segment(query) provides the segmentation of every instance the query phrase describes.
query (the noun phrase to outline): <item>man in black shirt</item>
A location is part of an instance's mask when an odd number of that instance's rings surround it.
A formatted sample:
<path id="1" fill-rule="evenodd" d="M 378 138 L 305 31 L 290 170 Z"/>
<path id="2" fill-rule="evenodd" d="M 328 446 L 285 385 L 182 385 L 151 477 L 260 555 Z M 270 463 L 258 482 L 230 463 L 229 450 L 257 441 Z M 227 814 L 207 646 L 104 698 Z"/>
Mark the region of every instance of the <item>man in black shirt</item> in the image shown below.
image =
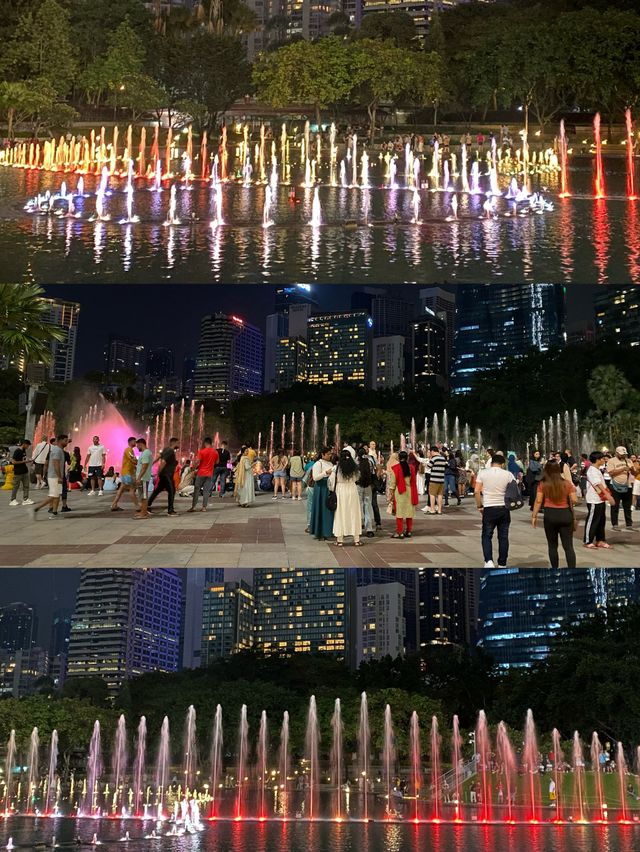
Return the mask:
<path id="1" fill-rule="evenodd" d="M 226 487 L 226 481 L 228 474 L 228 463 L 230 460 L 230 454 L 227 441 L 222 441 L 220 447 L 217 448 L 218 456 L 218 460 L 213 472 L 212 487 L 212 493 L 215 493 L 218 481 L 220 481 L 220 499 L 224 498 Z"/>
<path id="2" fill-rule="evenodd" d="M 178 438 L 172 437 L 169 441 L 169 446 L 163 449 L 154 462 L 159 462 L 157 484 L 148 503 L 148 510 L 150 509 L 157 495 L 166 490 L 168 497 L 168 515 L 174 515 L 178 514 L 174 509 L 175 488 L 174 477 L 178 462 L 176 451 L 178 444 Z"/>
<path id="3" fill-rule="evenodd" d="M 28 468 L 28 464 L 32 460 L 27 460 L 27 450 L 31 446 L 31 442 L 25 438 L 20 442 L 19 446 L 15 448 L 11 457 L 14 467 L 13 471 L 14 475 L 10 506 L 18 506 L 17 495 L 21 484 L 23 494 L 22 505 L 32 505 L 34 501 L 29 498 L 30 478 Z"/>

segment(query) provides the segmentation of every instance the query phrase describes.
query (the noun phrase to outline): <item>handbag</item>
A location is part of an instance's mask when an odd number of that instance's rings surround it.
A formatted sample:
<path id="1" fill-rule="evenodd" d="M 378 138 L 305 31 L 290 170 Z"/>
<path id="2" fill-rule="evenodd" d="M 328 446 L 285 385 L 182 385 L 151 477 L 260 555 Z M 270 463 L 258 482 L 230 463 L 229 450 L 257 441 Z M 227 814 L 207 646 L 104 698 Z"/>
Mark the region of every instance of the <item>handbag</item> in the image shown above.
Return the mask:
<path id="1" fill-rule="evenodd" d="M 337 508 L 337 494 L 333 491 L 328 491 L 326 499 L 326 506 L 329 511 L 335 512 Z"/>

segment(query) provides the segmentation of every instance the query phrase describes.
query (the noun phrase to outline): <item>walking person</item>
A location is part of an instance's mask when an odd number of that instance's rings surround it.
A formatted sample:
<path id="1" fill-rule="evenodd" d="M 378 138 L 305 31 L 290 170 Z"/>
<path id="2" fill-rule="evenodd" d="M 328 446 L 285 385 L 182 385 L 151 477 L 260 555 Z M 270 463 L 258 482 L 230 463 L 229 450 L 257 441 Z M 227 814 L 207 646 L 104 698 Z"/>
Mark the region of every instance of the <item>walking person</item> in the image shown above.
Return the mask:
<path id="1" fill-rule="evenodd" d="M 147 447 L 146 439 L 138 438 L 136 444 L 139 454 L 137 459 L 135 477 L 135 484 L 138 491 L 138 497 L 140 501 L 139 509 L 134 515 L 134 519 L 145 519 L 151 517 L 148 511 L 149 490 L 152 477 L 153 456 L 151 452 Z"/>
<path id="2" fill-rule="evenodd" d="M 428 488 L 429 502 L 426 506 L 422 508 L 423 512 L 431 515 L 438 514 L 442 514 L 443 502 L 443 495 L 447 461 L 439 449 L 434 447 L 429 451 L 429 460 L 427 464 L 427 471 L 429 475 L 429 484 Z"/>
<path id="3" fill-rule="evenodd" d="M 370 441 L 368 445 L 368 457 L 372 466 L 372 506 L 376 529 L 382 529 L 380 511 L 377 500 L 381 481 L 382 467 L 380 463 L 381 456 L 378 453 L 376 441 Z"/>
<path id="4" fill-rule="evenodd" d="M 274 491 L 273 500 L 278 500 L 278 493 L 280 488 L 283 498 L 285 497 L 287 478 L 287 469 L 289 460 L 282 448 L 278 448 L 276 452 L 270 459 L 270 467 L 273 475 Z"/>
<path id="5" fill-rule="evenodd" d="M 71 455 L 71 460 L 69 466 L 68 478 L 70 486 L 75 486 L 76 489 L 81 489 L 83 484 L 82 470 L 83 470 L 82 460 L 80 447 L 75 446 Z"/>
<path id="6" fill-rule="evenodd" d="M 178 515 L 174 508 L 175 488 L 174 476 L 178 465 L 178 460 L 176 454 L 176 449 L 178 445 L 178 439 L 172 436 L 169 441 L 169 445 L 163 449 L 155 461 L 159 463 L 157 474 L 157 482 L 152 494 L 148 502 L 147 510 L 151 515 L 150 510 L 158 495 L 166 490 L 168 504 L 167 513 L 170 515 Z"/>
<path id="7" fill-rule="evenodd" d="M 291 496 L 292 500 L 302 500 L 302 481 L 304 474 L 304 464 L 299 450 L 295 447 L 289 460 L 289 475 L 291 486 Z"/>
<path id="8" fill-rule="evenodd" d="M 362 528 L 362 516 L 357 488 L 357 483 L 359 479 L 359 469 L 349 449 L 342 449 L 337 464 L 330 476 L 328 484 L 329 490 L 335 492 L 337 500 L 337 507 L 334 514 L 333 527 L 333 533 L 337 540 L 336 543 L 338 547 L 343 547 L 345 537 L 351 536 L 354 540 L 354 546 L 361 547 L 360 537 Z"/>
<path id="9" fill-rule="evenodd" d="M 93 436 L 92 443 L 87 452 L 85 460 L 85 467 L 87 468 L 88 482 L 91 486 L 88 496 L 93 496 L 97 489 L 98 496 L 103 496 L 104 472 L 104 468 L 106 464 L 106 449 L 100 442 L 99 436 Z"/>
<path id="10" fill-rule="evenodd" d="M 389 489 L 392 495 L 392 503 L 396 520 L 396 531 L 391 537 L 395 539 L 411 538 L 415 513 L 415 507 L 419 502 L 417 483 L 417 471 L 414 465 L 409 464 L 407 451 L 400 451 L 398 455 L 398 463 L 391 468 L 390 476 Z"/>
<path id="11" fill-rule="evenodd" d="M 250 446 L 243 445 L 241 449 L 241 454 L 235 470 L 234 491 L 235 498 L 241 508 L 247 508 L 251 503 L 255 502 L 255 484 L 253 474 L 253 461 L 256 454 Z"/>
<path id="12" fill-rule="evenodd" d="M 529 499 L 529 503 L 530 511 L 533 511 L 533 507 L 535 502 L 538 484 L 543 474 L 543 470 L 541 458 L 541 454 L 538 450 L 534 450 L 531 455 L 525 476 L 525 482 Z"/>
<path id="13" fill-rule="evenodd" d="M 620 506 L 622 506 L 626 529 L 630 531 L 635 531 L 633 527 L 631 505 L 632 507 L 632 478 L 634 474 L 634 465 L 629 461 L 627 451 L 623 445 L 615 448 L 615 454 L 607 464 L 607 471 L 610 477 L 610 489 L 614 502 L 610 509 L 611 526 L 614 531 L 621 531 L 618 523 Z"/>
<path id="14" fill-rule="evenodd" d="M 36 478 L 36 491 L 45 487 L 45 468 L 48 463 L 48 459 L 51 443 L 54 439 L 43 439 L 36 444 L 32 454 L 32 459 L 34 463 L 34 470 Z"/>
<path id="15" fill-rule="evenodd" d="M 229 471 L 230 454 L 227 441 L 222 441 L 217 449 L 218 459 L 214 468 L 212 480 L 212 492 L 214 494 L 219 481 L 220 484 L 219 491 L 220 500 L 224 498 L 226 491 L 226 482 Z"/>
<path id="16" fill-rule="evenodd" d="M 461 505 L 461 499 L 458 492 L 458 467 L 457 460 L 453 451 L 448 451 L 446 455 L 445 481 L 444 486 L 444 506 L 449 507 L 449 497 L 456 497 L 457 501 L 457 505 Z"/>
<path id="17" fill-rule="evenodd" d="M 64 448 L 68 445 L 69 439 L 67 435 L 62 434 L 57 436 L 55 443 L 51 445 L 48 455 L 47 477 L 48 491 L 48 498 L 33 507 L 34 519 L 36 514 L 41 508 L 49 507 L 49 514 L 50 518 L 55 518 L 58 514 L 58 509 L 62 492 L 62 484 L 64 476 L 65 459 Z"/>
<path id="18" fill-rule="evenodd" d="M 195 478 L 193 481 L 193 487 L 192 504 L 188 512 L 195 512 L 201 492 L 203 500 L 201 512 L 206 512 L 213 483 L 213 476 L 214 470 L 218 462 L 218 452 L 213 447 L 213 440 L 209 437 L 205 437 L 203 441 L 203 446 L 198 452 L 193 467 L 195 474 Z"/>
<path id="19" fill-rule="evenodd" d="M 124 511 L 119 505 L 122 496 L 127 492 L 131 494 L 136 510 L 139 510 L 139 505 L 135 480 L 135 474 L 137 461 L 134 450 L 136 443 L 136 437 L 128 437 L 127 446 L 123 452 L 120 475 L 120 484 L 111 505 L 111 511 Z"/>
<path id="20" fill-rule="evenodd" d="M 593 451 L 589 457 L 589 465 L 586 469 L 586 493 L 585 497 L 587 508 L 587 515 L 584 532 L 583 542 L 585 547 L 592 549 L 598 548 L 610 550 L 611 546 L 606 541 L 606 504 L 608 503 L 613 506 L 615 502 L 606 485 L 602 469 L 605 463 L 605 455 L 599 451 Z"/>
<path id="21" fill-rule="evenodd" d="M 311 509 L 311 519 L 309 525 L 309 530 L 313 537 L 323 542 L 333 536 L 333 528 L 334 514 L 327 505 L 328 489 L 328 480 L 334 470 L 334 466 L 331 461 L 333 453 L 331 448 L 324 446 L 312 468 L 311 475 L 314 483 L 313 488 L 313 497 Z"/>
<path id="22" fill-rule="evenodd" d="M 534 529 L 537 525 L 537 519 L 540 509 L 544 504 L 544 530 L 547 541 L 550 564 L 551 568 L 559 568 L 558 539 L 559 537 L 565 554 L 568 568 L 576 568 L 576 556 L 573 544 L 573 535 L 575 527 L 574 509 L 577 501 L 576 489 L 573 483 L 563 478 L 560 466 L 555 461 L 550 461 L 545 464 L 543 476 L 538 486 L 531 521 Z"/>
<path id="23" fill-rule="evenodd" d="M 25 437 L 14 450 L 11 456 L 11 461 L 13 465 L 13 484 L 9 506 L 14 507 L 19 505 L 17 498 L 18 491 L 22 486 L 22 505 L 33 505 L 34 501 L 29 498 L 30 482 L 30 476 L 28 466 L 32 461 L 27 458 L 28 449 L 32 443 Z"/>
<path id="24" fill-rule="evenodd" d="M 505 568 L 507 564 L 509 545 L 509 529 L 511 517 L 510 511 L 506 504 L 506 491 L 508 484 L 514 480 L 514 475 L 504 469 L 505 459 L 503 453 L 495 452 L 491 459 L 491 467 L 481 469 L 477 477 L 474 492 L 477 507 L 482 514 L 482 525 L 481 540 L 484 559 L 484 568 L 494 568 L 492 539 L 496 529 L 498 540 L 498 568 Z"/>
<path id="25" fill-rule="evenodd" d="M 374 519 L 372 501 L 372 493 L 373 471 L 370 458 L 365 447 L 360 447 L 357 452 L 357 462 L 359 475 L 357 485 L 357 490 L 359 498 L 363 524 L 363 530 L 367 537 L 374 537 Z"/>

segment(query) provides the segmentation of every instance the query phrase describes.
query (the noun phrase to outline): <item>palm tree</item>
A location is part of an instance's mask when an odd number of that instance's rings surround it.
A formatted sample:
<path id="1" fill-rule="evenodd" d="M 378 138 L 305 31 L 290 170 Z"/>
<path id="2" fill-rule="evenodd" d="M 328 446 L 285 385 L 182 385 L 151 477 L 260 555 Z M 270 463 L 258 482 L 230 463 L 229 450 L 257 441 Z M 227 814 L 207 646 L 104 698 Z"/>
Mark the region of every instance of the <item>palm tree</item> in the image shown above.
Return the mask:
<path id="1" fill-rule="evenodd" d="M 0 354 L 9 364 L 14 363 L 23 368 L 30 363 L 50 363 L 52 356 L 51 343 L 64 340 L 64 331 L 46 322 L 47 303 L 44 297 L 44 291 L 38 285 L 31 283 L 22 284 L 0 284 Z"/>

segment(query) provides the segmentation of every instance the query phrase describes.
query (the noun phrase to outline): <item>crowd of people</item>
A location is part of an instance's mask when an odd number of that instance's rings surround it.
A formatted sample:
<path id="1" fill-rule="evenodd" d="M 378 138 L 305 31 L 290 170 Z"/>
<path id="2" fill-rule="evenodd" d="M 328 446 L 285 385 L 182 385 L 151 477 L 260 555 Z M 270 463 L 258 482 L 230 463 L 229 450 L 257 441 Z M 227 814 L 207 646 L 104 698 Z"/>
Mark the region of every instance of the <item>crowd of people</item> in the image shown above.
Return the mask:
<path id="1" fill-rule="evenodd" d="M 249 441 L 232 457 L 227 441 L 214 442 L 206 436 L 198 452 L 182 460 L 178 439 L 172 437 L 161 451 L 152 453 L 145 438 L 129 437 L 118 467 L 107 466 L 107 450 L 97 434 L 83 456 L 80 446 L 69 451 L 69 436 L 61 435 L 32 445 L 27 439 L 18 441 L 5 452 L 5 472 L 12 476 L 10 506 L 27 505 L 35 515 L 45 508 L 50 519 L 72 510 L 67 501 L 70 491 L 84 491 L 88 497 L 109 496 L 111 512 L 124 512 L 123 503 L 130 503 L 133 519 L 147 519 L 157 511 L 157 498 L 166 493 L 166 512 L 176 516 L 176 495 L 191 501 L 187 512 L 210 512 L 213 498 L 233 498 L 241 509 L 250 507 L 260 493 L 270 493 L 272 500 L 306 501 L 306 533 L 341 548 L 349 541 L 359 548 L 365 541 L 383 533 L 381 510 L 394 522 L 393 539 L 412 539 L 417 510 L 427 515 L 441 515 L 450 504 L 472 498 L 481 517 L 481 543 L 485 567 L 506 567 L 509 553 L 509 534 L 512 512 L 528 502 L 534 529 L 542 520 L 551 567 L 559 567 L 559 547 L 563 550 L 568 568 L 576 565 L 574 542 L 578 525 L 574 507 L 582 500 L 587 506 L 582 539 L 587 549 L 611 549 L 607 536 L 607 504 L 611 531 L 634 530 L 632 510 L 640 510 L 640 459 L 622 446 L 577 457 L 568 449 L 543 456 L 535 449 L 525 462 L 515 452 L 473 451 L 465 459 L 462 450 L 440 444 L 380 453 L 375 440 L 355 446 L 322 447 L 319 453 L 305 456 L 298 448 L 278 448 L 267 454 L 259 453 Z M 47 493 L 41 501 L 31 499 L 31 491 Z M 494 536 L 497 540 L 497 557 L 494 561 Z"/>

